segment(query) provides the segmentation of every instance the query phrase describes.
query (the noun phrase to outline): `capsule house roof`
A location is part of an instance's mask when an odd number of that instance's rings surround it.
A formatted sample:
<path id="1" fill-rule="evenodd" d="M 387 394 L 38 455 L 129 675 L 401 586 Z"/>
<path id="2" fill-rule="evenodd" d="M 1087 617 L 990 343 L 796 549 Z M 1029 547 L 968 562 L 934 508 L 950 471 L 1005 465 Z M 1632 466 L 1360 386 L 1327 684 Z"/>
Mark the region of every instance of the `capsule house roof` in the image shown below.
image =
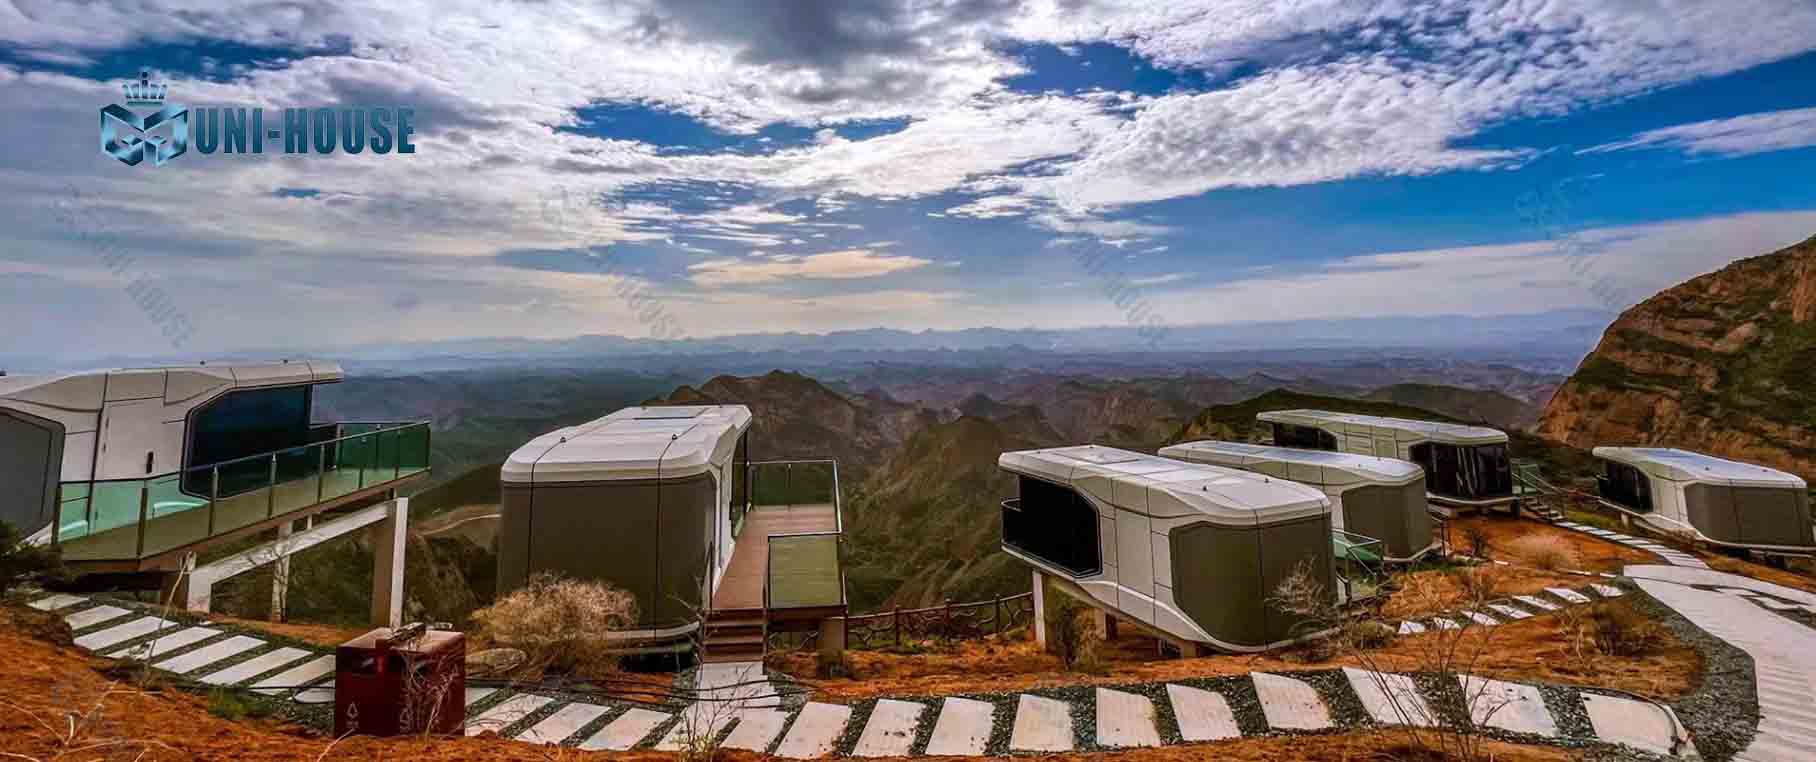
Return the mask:
<path id="1" fill-rule="evenodd" d="M 743 405 L 628 407 L 596 420 L 540 435 L 511 454 L 500 471 L 504 483 L 538 484 L 681 478 L 706 472 L 732 452 L 740 435 L 751 426 L 751 412 Z"/>
<path id="2" fill-rule="evenodd" d="M 1672 448 L 1597 447 L 1592 450 L 1596 457 L 1632 466 L 1654 477 L 1671 481 L 1712 483 L 1745 486 L 1807 489 L 1806 482 L 1798 476 L 1768 467 L 1730 460 L 1695 452 Z"/>
<path id="3" fill-rule="evenodd" d="M 1049 449 L 1008 452 L 999 456 L 999 466 L 1007 471 L 1071 486 L 1119 508 L 1165 520 L 1201 515 L 1213 523 L 1228 526 L 1255 526 L 1330 514 L 1330 502 L 1319 490 L 1290 481 L 1219 466 L 1185 462 L 1108 447 L 1087 445 Z"/>
<path id="4" fill-rule="evenodd" d="M 1423 478 L 1423 469 L 1417 464 L 1404 460 L 1340 452 L 1324 451 L 1208 440 L 1173 445 L 1160 450 L 1160 456 L 1198 463 L 1244 467 L 1260 463 L 1283 463 L 1339 470 L 1353 474 L 1361 480 L 1394 484 L 1404 483 Z"/>
<path id="5" fill-rule="evenodd" d="M 1505 432 L 1490 428 L 1470 425 L 1303 409 L 1262 412 L 1257 416 L 1258 420 L 1305 426 L 1329 426 L 1334 425 L 1394 430 L 1414 434 L 1431 441 L 1460 445 L 1498 444 L 1509 442 Z"/>
<path id="6" fill-rule="evenodd" d="M 105 369 L 55 374 L 0 377 L 0 399 L 61 409 L 86 411 L 99 410 L 105 401 L 162 397 L 167 404 L 176 404 L 210 392 L 231 388 L 236 389 L 340 382 L 345 374 L 336 362 L 293 360 L 285 362 Z"/>

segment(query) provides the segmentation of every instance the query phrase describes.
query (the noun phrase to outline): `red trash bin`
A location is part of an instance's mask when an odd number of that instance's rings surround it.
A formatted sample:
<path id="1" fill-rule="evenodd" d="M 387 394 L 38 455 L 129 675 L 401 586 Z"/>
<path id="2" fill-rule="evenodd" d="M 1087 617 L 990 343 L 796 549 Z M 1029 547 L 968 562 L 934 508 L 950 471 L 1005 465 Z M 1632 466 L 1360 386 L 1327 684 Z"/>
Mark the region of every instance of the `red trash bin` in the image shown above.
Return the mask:
<path id="1" fill-rule="evenodd" d="M 426 730 L 436 734 L 458 734 L 465 725 L 465 637 L 463 633 L 431 630 L 419 624 L 397 629 L 377 628 L 338 647 L 335 656 L 335 732 L 337 737 L 353 733 L 378 736 L 420 734 Z"/>

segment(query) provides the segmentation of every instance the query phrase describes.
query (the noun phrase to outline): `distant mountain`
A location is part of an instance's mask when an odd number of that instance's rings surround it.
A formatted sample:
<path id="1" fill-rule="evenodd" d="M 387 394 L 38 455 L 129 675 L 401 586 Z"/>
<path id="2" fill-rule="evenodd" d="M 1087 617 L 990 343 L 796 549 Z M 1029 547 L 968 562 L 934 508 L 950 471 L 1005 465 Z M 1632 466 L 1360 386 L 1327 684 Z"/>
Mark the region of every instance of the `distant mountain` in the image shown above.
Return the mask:
<path id="1" fill-rule="evenodd" d="M 1206 439 L 1244 442 L 1255 441 L 1267 429 L 1256 425 L 1256 416 L 1263 412 L 1301 408 L 1360 414 L 1407 418 L 1445 422 L 1459 422 L 1449 416 L 1400 403 L 1352 399 L 1308 394 L 1280 389 L 1238 403 L 1210 407 L 1200 412 L 1168 438 L 1169 443 Z"/>
<path id="2" fill-rule="evenodd" d="M 1395 403 L 1442 413 L 1449 417 L 1472 423 L 1480 423 L 1505 430 L 1525 429 L 1536 423 L 1541 411 L 1540 407 L 1498 392 L 1428 384 L 1404 383 L 1376 389 L 1363 396 L 1365 400 Z"/>
<path id="3" fill-rule="evenodd" d="M 1602 336 L 1600 343 L 1549 402 L 1537 431 L 1547 438 L 1584 448 L 1602 445 L 1649 445 L 1676 446 L 1777 467 L 1816 478 L 1816 237 L 1774 253 L 1740 261 L 1656 294 L 1620 315 Z"/>
<path id="4" fill-rule="evenodd" d="M 665 404 L 742 404 L 750 407 L 754 417 L 750 438 L 751 460 L 837 458 L 843 477 L 857 482 L 913 434 L 939 422 L 936 412 L 872 395 L 844 396 L 804 375 L 778 370 L 756 377 L 717 376 L 697 388 L 683 385 L 667 395 L 647 402 Z"/>

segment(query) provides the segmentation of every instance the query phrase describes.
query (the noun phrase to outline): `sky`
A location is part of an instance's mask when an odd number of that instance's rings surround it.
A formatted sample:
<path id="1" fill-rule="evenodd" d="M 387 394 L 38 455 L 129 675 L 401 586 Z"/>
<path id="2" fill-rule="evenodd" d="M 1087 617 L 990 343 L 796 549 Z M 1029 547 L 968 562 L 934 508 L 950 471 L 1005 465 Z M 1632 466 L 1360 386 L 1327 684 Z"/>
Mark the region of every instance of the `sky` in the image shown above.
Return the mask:
<path id="1" fill-rule="evenodd" d="M 1816 7 L 1807 0 L 1199 0 L 893 0 L 315 3 L 16 0 L 0 5 L 0 313 L 9 330 L 0 354 L 53 358 L 584 334 L 671 338 L 788 331 L 1194 325 L 1254 321 L 1618 311 L 1676 282 L 1816 235 Z M 130 167 L 99 151 L 98 116 L 143 69 L 186 107 L 412 108 L 415 154 L 189 154 Z"/>

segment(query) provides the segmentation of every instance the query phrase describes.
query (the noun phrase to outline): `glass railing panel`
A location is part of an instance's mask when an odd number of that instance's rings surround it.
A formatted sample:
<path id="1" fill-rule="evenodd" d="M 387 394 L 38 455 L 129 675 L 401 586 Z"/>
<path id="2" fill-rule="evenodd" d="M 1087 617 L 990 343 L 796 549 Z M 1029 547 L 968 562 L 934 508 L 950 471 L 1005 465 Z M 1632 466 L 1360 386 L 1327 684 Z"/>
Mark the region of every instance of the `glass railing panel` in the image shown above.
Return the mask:
<path id="1" fill-rule="evenodd" d="M 165 552 L 207 539 L 210 535 L 210 502 L 207 497 L 190 494 L 182 488 L 192 479 L 185 479 L 182 474 L 166 475 L 146 481 L 147 499 L 146 519 L 142 528 L 143 546 L 139 555 L 143 557 Z"/>
<path id="2" fill-rule="evenodd" d="M 399 477 L 428 470 L 430 453 L 430 430 L 428 424 L 421 424 L 400 430 L 397 461 Z"/>
<path id="3" fill-rule="evenodd" d="M 830 461 L 801 461 L 797 462 L 751 463 L 751 503 L 757 506 L 816 504 L 833 504 L 835 500 L 835 464 Z"/>
<path id="4" fill-rule="evenodd" d="M 87 496 L 66 502 L 66 510 L 63 527 L 70 531 L 70 536 L 59 538 L 63 559 L 70 561 L 134 559 L 138 548 L 138 517 L 145 486 L 142 480 L 95 483 L 86 489 Z"/>
<path id="5" fill-rule="evenodd" d="M 263 521 L 271 515 L 273 495 L 270 486 L 275 459 L 273 455 L 214 467 L 220 472 L 221 494 L 215 501 L 212 534 L 219 535 Z M 261 474 L 255 481 L 253 473 Z M 229 479 L 229 471 L 235 474 Z"/>
<path id="6" fill-rule="evenodd" d="M 77 539 L 86 536 L 89 532 L 90 491 L 88 483 L 67 483 L 59 486 L 58 528 L 56 534 L 58 541 Z"/>
<path id="7" fill-rule="evenodd" d="M 399 430 L 393 429 L 373 434 L 376 440 L 374 462 L 367 480 L 368 485 L 395 480 L 398 472 Z"/>
<path id="8" fill-rule="evenodd" d="M 769 537 L 767 578 L 768 606 L 773 609 L 840 606 L 845 602 L 838 533 L 805 535 L 777 535 Z"/>
<path id="9" fill-rule="evenodd" d="M 322 445 L 316 445 L 283 451 L 277 454 L 278 481 L 274 489 L 275 493 L 272 503 L 273 515 L 280 515 L 304 509 L 321 501 L 323 489 L 321 467 L 325 458 Z"/>

